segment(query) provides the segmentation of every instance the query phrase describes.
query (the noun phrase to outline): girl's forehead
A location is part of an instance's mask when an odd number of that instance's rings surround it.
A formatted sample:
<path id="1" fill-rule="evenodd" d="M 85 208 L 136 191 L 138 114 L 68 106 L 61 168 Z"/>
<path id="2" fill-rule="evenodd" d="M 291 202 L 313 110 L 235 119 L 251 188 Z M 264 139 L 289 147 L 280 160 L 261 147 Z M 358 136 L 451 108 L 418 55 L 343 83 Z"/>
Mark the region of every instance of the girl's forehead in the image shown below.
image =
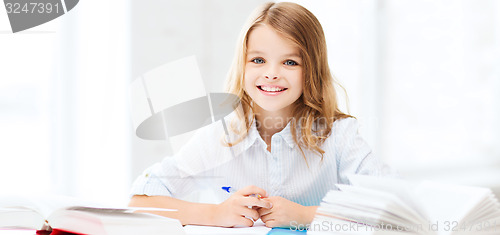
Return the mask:
<path id="1" fill-rule="evenodd" d="M 299 46 L 291 40 L 273 28 L 265 24 L 261 24 L 253 28 L 254 29 L 249 32 L 248 37 L 246 44 L 247 54 L 258 53 L 262 54 L 271 52 L 282 53 L 285 55 L 291 55 L 300 56 Z"/>

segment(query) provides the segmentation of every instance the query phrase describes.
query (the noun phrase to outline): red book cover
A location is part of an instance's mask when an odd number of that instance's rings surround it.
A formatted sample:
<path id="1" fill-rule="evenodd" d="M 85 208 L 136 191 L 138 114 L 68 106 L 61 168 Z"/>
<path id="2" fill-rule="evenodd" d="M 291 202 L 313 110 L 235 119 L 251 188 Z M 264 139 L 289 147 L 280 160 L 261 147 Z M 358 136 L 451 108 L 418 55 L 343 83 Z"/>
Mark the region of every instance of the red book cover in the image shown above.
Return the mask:
<path id="1" fill-rule="evenodd" d="M 85 235 L 87 234 L 77 233 L 71 232 L 59 229 L 54 229 L 51 231 L 41 230 L 37 230 L 36 233 L 36 235 Z"/>

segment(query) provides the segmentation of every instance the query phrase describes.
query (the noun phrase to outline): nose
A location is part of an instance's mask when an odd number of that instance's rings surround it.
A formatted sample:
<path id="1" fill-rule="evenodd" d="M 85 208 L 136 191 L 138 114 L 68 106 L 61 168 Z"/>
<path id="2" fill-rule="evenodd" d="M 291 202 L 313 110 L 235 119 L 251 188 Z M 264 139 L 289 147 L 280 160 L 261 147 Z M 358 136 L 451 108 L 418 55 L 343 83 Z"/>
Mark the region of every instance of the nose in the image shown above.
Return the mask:
<path id="1" fill-rule="evenodd" d="M 276 67 L 278 66 L 269 65 L 267 69 L 267 70 L 264 75 L 266 79 L 272 80 L 276 80 L 280 77 L 279 74 L 279 68 Z"/>

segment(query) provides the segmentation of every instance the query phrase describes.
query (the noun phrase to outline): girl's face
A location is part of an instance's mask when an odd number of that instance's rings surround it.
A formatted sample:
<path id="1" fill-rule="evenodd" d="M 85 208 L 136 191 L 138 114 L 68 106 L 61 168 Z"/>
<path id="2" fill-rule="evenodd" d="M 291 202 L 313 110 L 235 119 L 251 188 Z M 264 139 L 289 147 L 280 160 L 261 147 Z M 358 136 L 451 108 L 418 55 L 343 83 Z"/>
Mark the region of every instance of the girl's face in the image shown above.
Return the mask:
<path id="1" fill-rule="evenodd" d="M 252 98 L 253 102 L 266 111 L 272 111 L 289 112 L 292 104 L 301 96 L 303 89 L 303 72 L 302 61 L 298 47 L 291 42 L 282 37 L 273 29 L 269 26 L 265 25 L 259 25 L 248 35 L 247 50 L 247 54 L 244 78 L 244 88 L 248 95 Z"/>

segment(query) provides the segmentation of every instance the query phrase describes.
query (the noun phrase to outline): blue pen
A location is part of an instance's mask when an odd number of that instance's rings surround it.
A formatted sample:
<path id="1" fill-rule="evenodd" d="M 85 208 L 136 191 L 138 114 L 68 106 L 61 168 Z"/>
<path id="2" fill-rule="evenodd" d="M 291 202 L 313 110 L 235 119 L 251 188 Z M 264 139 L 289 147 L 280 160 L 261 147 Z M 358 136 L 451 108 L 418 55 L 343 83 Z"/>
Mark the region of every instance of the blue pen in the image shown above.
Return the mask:
<path id="1" fill-rule="evenodd" d="M 224 186 L 222 187 L 221 188 L 221 189 L 229 193 L 233 193 L 237 191 L 237 190 L 232 187 L 228 186 Z M 260 194 L 252 194 L 248 196 L 255 197 L 256 197 L 260 199 L 263 198 Z"/>

